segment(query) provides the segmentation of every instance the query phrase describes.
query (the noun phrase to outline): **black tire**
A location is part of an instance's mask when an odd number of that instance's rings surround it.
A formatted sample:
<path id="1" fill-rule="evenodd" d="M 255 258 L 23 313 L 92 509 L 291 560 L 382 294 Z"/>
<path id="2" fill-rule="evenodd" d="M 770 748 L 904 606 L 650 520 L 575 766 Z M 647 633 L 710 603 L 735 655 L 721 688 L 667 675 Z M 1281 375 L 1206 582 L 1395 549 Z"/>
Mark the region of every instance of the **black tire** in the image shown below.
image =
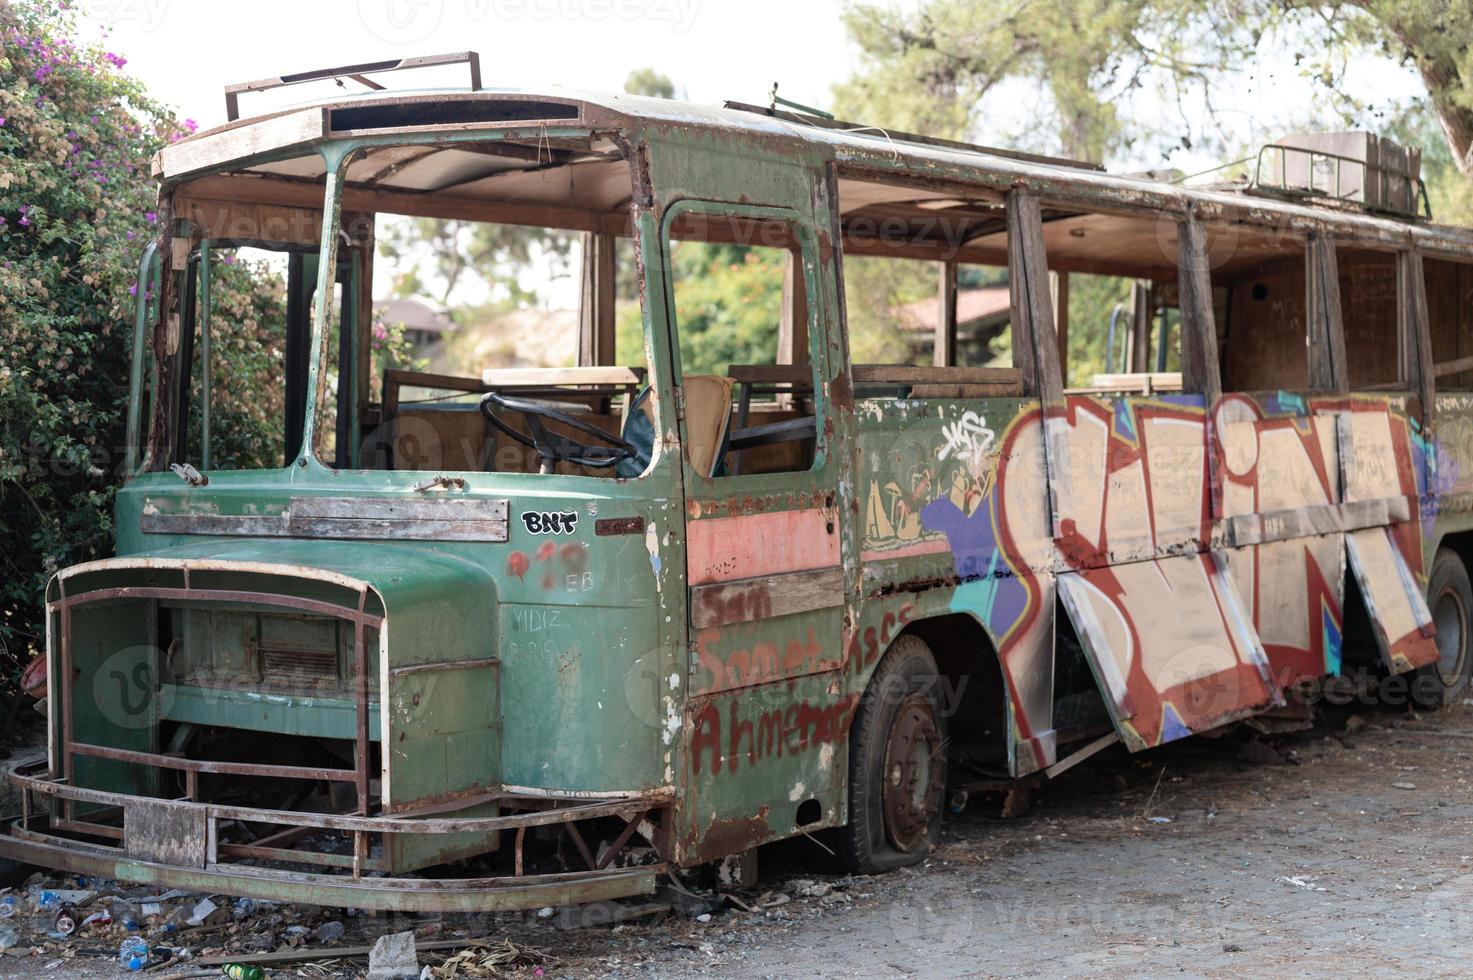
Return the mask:
<path id="1" fill-rule="evenodd" d="M 888 870 L 920 862 L 937 845 L 947 774 L 947 724 L 939 700 L 938 667 L 927 645 L 919 638 L 909 635 L 898 638 L 880 661 L 863 696 L 851 729 L 849 760 L 849 821 L 840 831 L 841 856 L 851 871 L 864 873 Z"/>
<path id="2" fill-rule="evenodd" d="M 1437 552 L 1429 579 L 1428 602 L 1437 631 L 1439 662 L 1418 669 L 1411 678 L 1409 687 L 1412 702 L 1421 708 L 1434 709 L 1453 703 L 1468 689 L 1473 670 L 1473 653 L 1470 649 L 1470 630 L 1473 626 L 1473 589 L 1467 571 L 1457 553 L 1445 548 Z"/>

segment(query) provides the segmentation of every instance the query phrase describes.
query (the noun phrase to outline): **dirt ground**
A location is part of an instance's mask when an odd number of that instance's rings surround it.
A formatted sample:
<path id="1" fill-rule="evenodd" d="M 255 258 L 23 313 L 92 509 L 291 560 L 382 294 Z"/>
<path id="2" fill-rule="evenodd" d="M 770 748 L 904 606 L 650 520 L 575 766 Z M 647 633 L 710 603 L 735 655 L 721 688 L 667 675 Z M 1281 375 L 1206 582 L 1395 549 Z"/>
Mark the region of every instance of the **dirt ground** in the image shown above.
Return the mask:
<path id="1" fill-rule="evenodd" d="M 768 904 L 749 913 L 728 904 L 705 921 L 664 914 L 630 923 L 564 932 L 535 914 L 469 921 L 349 919 L 352 937 L 415 927 L 438 938 L 464 934 L 496 937 L 547 954 L 543 976 L 820 976 L 1094 976 L 1105 972 L 1212 977 L 1381 975 L 1468 976 L 1473 961 L 1473 705 L 1421 717 L 1366 707 L 1302 734 L 1193 740 L 1133 757 L 1116 748 L 1100 754 L 1041 790 L 1028 816 L 1003 821 L 997 800 L 979 796 L 946 823 L 941 849 L 922 867 L 877 877 L 844 878 L 829 871 L 817 844 L 804 839 L 764 854 L 762 882 L 737 896 L 747 905 Z M 48 941 L 40 951 L 0 958 L 0 975 L 23 977 L 123 976 L 122 968 Z M 277 976 L 352 977 L 365 969 L 363 961 L 316 964 Z M 497 975 L 539 976 L 525 958 Z"/>

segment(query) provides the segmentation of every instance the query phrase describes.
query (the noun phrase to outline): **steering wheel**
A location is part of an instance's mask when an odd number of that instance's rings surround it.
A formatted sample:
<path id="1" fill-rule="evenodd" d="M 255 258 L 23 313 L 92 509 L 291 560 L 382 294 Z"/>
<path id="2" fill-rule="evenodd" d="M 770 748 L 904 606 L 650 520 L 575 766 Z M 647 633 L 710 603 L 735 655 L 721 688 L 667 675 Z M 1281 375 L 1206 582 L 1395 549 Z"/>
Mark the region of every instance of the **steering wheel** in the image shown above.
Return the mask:
<path id="1" fill-rule="evenodd" d="M 606 468 L 637 455 L 636 447 L 619 437 L 607 432 L 584 420 L 530 400 L 508 397 L 497 392 L 489 392 L 479 401 L 479 409 L 496 428 L 518 442 L 536 451 L 541 460 L 540 473 L 553 473 L 557 462 L 567 462 L 591 468 Z M 551 420 L 594 438 L 605 445 L 588 445 L 547 429 L 543 420 Z M 512 427 L 497 412 L 516 412 L 523 416 L 528 431 L 524 433 Z"/>

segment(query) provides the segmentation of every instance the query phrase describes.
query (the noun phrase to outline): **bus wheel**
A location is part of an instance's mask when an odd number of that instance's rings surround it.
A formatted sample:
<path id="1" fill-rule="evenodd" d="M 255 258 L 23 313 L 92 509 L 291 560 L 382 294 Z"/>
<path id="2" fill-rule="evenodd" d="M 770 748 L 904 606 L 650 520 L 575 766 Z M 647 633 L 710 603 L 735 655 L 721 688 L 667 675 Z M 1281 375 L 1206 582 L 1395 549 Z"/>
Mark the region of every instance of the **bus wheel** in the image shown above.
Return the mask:
<path id="1" fill-rule="evenodd" d="M 1429 578 L 1428 601 L 1437 635 L 1439 661 L 1419 669 L 1411 680 L 1410 688 L 1413 701 L 1418 707 L 1435 708 L 1451 703 L 1468 687 L 1473 670 L 1473 658 L 1470 654 L 1470 630 L 1473 626 L 1473 591 L 1467 571 L 1459 557 L 1450 549 L 1439 549 Z"/>
<path id="2" fill-rule="evenodd" d="M 849 821 L 840 833 L 845 861 L 854 872 L 873 872 L 917 863 L 937 844 L 947 771 L 946 722 L 937 698 L 938 669 L 928 646 L 916 636 L 900 636 L 881 660 L 863 696 L 850 733 Z"/>

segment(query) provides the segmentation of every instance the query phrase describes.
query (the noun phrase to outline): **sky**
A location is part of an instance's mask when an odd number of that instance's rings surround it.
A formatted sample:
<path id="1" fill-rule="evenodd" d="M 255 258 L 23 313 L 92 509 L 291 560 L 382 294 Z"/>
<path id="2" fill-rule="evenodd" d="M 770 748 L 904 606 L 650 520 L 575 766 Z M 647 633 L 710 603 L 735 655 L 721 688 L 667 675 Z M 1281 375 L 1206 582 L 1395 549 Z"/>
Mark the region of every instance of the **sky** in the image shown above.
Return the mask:
<path id="1" fill-rule="evenodd" d="M 412 0 L 252 0 L 242 3 L 199 0 L 82 0 L 78 5 L 91 32 L 110 31 L 109 47 L 129 58 L 127 67 L 157 95 L 206 128 L 224 121 L 223 85 L 316 68 L 471 49 L 479 52 L 485 87 L 565 87 L 620 91 L 631 69 L 652 65 L 676 81 L 690 99 L 700 102 L 763 101 L 775 80 L 788 98 L 826 102 L 831 84 L 851 74 L 853 63 L 840 20 L 838 0 Z M 424 69 L 380 80 L 397 88 L 465 83 L 464 69 Z M 307 98 L 313 90 L 303 85 L 279 95 L 242 96 L 243 115 Z"/>
<path id="2" fill-rule="evenodd" d="M 317 68 L 420 55 L 477 50 L 484 87 L 621 89 L 631 70 L 651 66 L 674 80 L 679 95 L 699 103 L 718 104 L 728 99 L 764 104 L 774 81 L 785 98 L 823 108 L 831 103 L 832 85 L 851 76 L 860 64 L 841 23 L 843 0 L 249 0 L 78 0 L 85 32 L 128 59 L 126 69 L 145 83 L 152 94 L 204 129 L 225 122 L 224 85 Z M 1303 125 L 1312 115 L 1313 89 L 1293 67 L 1293 52 L 1283 45 L 1226 80 L 1212 95 L 1221 123 L 1233 131 L 1227 145 L 1253 145 Z M 1423 91 L 1414 73 L 1381 59 L 1362 58 L 1350 65 L 1345 88 L 1364 102 L 1413 99 Z M 1041 99 L 1036 85 L 1014 81 L 989 106 L 982 138 L 1004 142 L 1010 135 L 1027 134 Z M 1109 161 L 1116 171 L 1174 167 L 1191 174 L 1222 162 L 1211 149 L 1179 149 L 1163 161 L 1159 147 L 1139 146 L 1135 158 Z M 332 93 L 331 81 L 241 96 L 241 113 L 247 116 Z M 466 84 L 463 65 L 375 77 L 394 88 Z M 1170 118 L 1200 112 L 1200 105 L 1151 104 L 1149 95 L 1140 110 Z"/>

